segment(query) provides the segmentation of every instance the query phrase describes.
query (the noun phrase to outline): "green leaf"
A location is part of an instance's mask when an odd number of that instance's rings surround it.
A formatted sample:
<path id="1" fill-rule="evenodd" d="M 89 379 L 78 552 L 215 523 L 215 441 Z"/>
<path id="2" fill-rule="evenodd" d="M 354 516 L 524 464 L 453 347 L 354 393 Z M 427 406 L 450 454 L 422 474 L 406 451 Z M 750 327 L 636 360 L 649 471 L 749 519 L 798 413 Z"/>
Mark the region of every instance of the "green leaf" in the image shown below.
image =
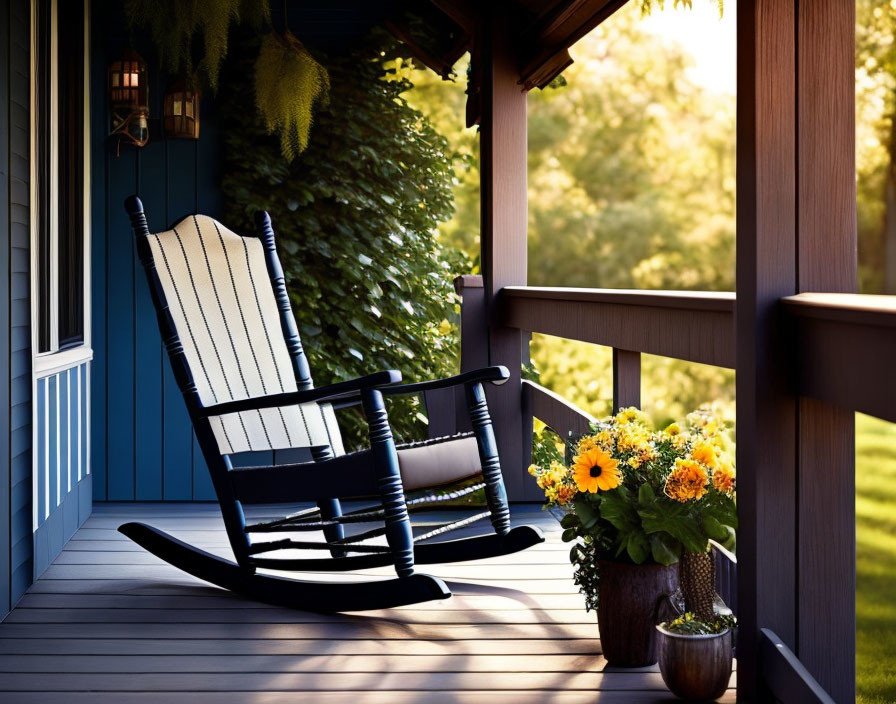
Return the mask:
<path id="1" fill-rule="evenodd" d="M 728 538 L 727 526 L 723 526 L 717 519 L 710 515 L 704 515 L 701 522 L 704 530 L 709 538 L 721 542 Z"/>
<path id="2" fill-rule="evenodd" d="M 576 539 L 577 535 L 577 530 L 573 528 L 570 528 L 563 531 L 561 538 L 563 542 L 569 542 Z"/>
<path id="3" fill-rule="evenodd" d="M 726 540 L 719 541 L 722 546 L 726 549 L 732 552 L 736 552 L 736 531 L 730 526 L 725 526 L 727 534 Z"/>
<path id="4" fill-rule="evenodd" d="M 649 483 L 645 482 L 639 489 L 639 504 L 648 504 L 654 499 L 655 495 L 653 489 Z"/>
<path id="5" fill-rule="evenodd" d="M 562 518 L 560 522 L 561 527 L 566 528 L 572 528 L 577 526 L 581 524 L 579 516 L 574 513 L 566 513 Z"/>
<path id="6" fill-rule="evenodd" d="M 701 552 L 707 548 L 707 538 L 697 526 L 695 518 L 686 504 L 679 503 L 669 499 L 660 498 L 652 502 L 649 506 L 639 507 L 638 512 L 641 518 L 643 529 L 649 534 L 664 531 L 679 541 L 688 552 Z"/>
<path id="7" fill-rule="evenodd" d="M 581 522 L 583 529 L 587 531 L 593 528 L 601 518 L 601 512 L 587 498 L 582 498 L 574 500 L 574 505 L 575 511 Z"/>
<path id="8" fill-rule="evenodd" d="M 621 532 L 627 532 L 639 526 L 638 516 L 630 494 L 621 487 L 612 491 L 603 493 L 600 508 L 600 517 L 607 521 Z"/>
<path id="9" fill-rule="evenodd" d="M 649 539 L 652 557 L 656 563 L 668 566 L 677 562 L 680 556 L 681 548 L 681 544 L 666 532 L 660 532 L 649 535 Z"/>
<path id="10" fill-rule="evenodd" d="M 647 535 L 641 530 L 637 530 L 630 533 L 626 545 L 627 551 L 630 557 L 635 564 L 642 564 L 648 557 L 651 553 L 651 547 Z"/>
<path id="11" fill-rule="evenodd" d="M 707 496 L 702 503 L 702 511 L 704 516 L 711 516 L 721 524 L 731 526 L 736 529 L 738 524 L 736 505 L 731 497 L 724 495 L 716 495 L 714 496 Z"/>

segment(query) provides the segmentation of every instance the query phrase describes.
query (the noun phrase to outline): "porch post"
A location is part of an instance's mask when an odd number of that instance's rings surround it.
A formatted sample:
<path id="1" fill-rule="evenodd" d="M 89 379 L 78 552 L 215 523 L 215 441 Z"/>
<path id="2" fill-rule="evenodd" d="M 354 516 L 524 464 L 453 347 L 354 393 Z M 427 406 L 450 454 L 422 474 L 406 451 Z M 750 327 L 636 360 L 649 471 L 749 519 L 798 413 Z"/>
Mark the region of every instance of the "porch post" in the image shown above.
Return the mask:
<path id="1" fill-rule="evenodd" d="M 795 0 L 750 0 L 737 4 L 737 254 L 736 346 L 737 449 L 739 526 L 738 537 L 738 701 L 764 701 L 757 661 L 760 628 L 771 628 L 792 647 L 795 641 L 796 585 L 796 402 L 790 391 L 788 379 L 788 342 L 778 323 L 777 299 L 796 292 L 796 95 Z"/>
<path id="2" fill-rule="evenodd" d="M 502 286 L 525 285 L 527 277 L 527 157 L 526 93 L 518 83 L 518 61 L 511 42 L 518 13 L 513 13 L 507 2 L 497 2 L 484 4 L 481 44 L 482 79 L 481 92 L 481 255 L 487 314 L 489 364 L 503 364 L 510 370 L 510 379 L 500 387 L 491 387 L 488 394 L 506 487 L 511 501 L 535 497 L 535 485 L 525 481 L 529 437 L 526 433 L 521 410 L 521 371 L 522 338 L 521 331 L 504 327 L 497 322 L 496 297 Z"/>
<path id="3" fill-rule="evenodd" d="M 854 444 L 853 414 L 826 403 L 794 395 L 793 346 L 781 321 L 777 298 L 799 292 L 853 292 L 856 286 L 856 228 L 854 164 L 854 2 L 848 0 L 755 0 L 738 5 L 738 79 L 737 352 L 739 548 L 738 553 L 740 618 L 738 680 L 740 700 L 763 700 L 756 658 L 759 628 L 773 629 L 836 701 L 853 701 L 855 681 L 854 654 L 855 601 Z"/>
<path id="4" fill-rule="evenodd" d="M 798 0 L 798 72 L 797 292 L 826 292 L 853 293 L 857 292 L 857 238 L 855 160 L 855 0 Z M 798 546 L 798 605 L 795 650 L 802 663 L 837 702 L 855 701 L 855 412 L 816 399 L 800 398 L 798 408 L 797 526 Z"/>

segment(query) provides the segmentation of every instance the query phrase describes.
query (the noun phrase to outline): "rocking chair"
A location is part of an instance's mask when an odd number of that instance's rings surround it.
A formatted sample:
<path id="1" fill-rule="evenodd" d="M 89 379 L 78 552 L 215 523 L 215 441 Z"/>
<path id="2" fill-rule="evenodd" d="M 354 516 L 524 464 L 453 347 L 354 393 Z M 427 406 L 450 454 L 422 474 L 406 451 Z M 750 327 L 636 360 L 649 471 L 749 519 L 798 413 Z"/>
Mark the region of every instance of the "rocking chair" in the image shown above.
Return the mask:
<path id="1" fill-rule="evenodd" d="M 414 572 L 415 565 L 471 560 L 513 553 L 544 541 L 541 531 L 528 525 L 511 528 L 509 510 L 483 383 L 501 384 L 509 377 L 505 367 L 491 367 L 440 380 L 402 385 L 400 372 L 386 371 L 314 389 L 308 363 L 297 331 L 268 213 L 258 213 L 256 236 L 239 236 L 205 215 L 187 216 L 166 232 L 150 234 L 141 201 L 133 195 L 124 202 L 135 234 L 138 255 L 145 269 L 164 344 L 210 473 L 236 563 L 211 555 L 143 523 L 126 523 L 119 530 L 151 553 L 197 578 L 257 600 L 282 606 L 322 612 L 378 609 L 450 597 L 443 580 Z M 419 393 L 463 384 L 473 432 L 395 447 L 383 397 Z M 483 489 L 489 511 L 414 536 L 409 516 L 411 510 Z M 394 565 L 398 578 L 357 582 L 302 581 L 256 572 L 260 569 L 284 571 L 345 571 Z M 370 449 L 345 454 L 334 410 L 360 403 L 369 428 Z M 233 455 L 306 447 L 309 461 L 235 468 Z M 317 507 L 262 522 L 247 523 L 243 505 L 316 502 Z M 432 539 L 486 517 L 491 519 L 492 533 L 444 541 Z M 405 493 L 447 485 L 481 475 L 473 484 L 449 494 L 426 493 L 408 500 Z M 380 499 L 376 505 L 343 513 L 341 499 L 372 497 Z M 305 531 L 323 531 L 325 541 L 314 542 L 281 537 Z M 327 556 L 302 558 L 274 554 L 298 550 L 325 550 Z M 377 527 L 346 536 L 346 525 L 374 523 Z"/>

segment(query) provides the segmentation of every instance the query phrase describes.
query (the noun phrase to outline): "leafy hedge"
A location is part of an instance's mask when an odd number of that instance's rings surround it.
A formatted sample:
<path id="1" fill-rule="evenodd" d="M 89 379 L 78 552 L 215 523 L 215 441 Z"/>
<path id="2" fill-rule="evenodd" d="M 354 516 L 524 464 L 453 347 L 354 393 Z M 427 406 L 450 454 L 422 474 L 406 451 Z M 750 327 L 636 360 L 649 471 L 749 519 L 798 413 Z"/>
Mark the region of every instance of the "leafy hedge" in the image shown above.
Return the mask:
<path id="1" fill-rule="evenodd" d="M 454 275 L 468 271 L 471 264 L 457 251 L 440 246 L 434 233 L 438 224 L 451 218 L 454 208 L 451 188 L 454 154 L 423 114 L 411 108 L 401 94 L 412 86 L 383 67 L 399 53 L 394 41 L 375 35 L 351 51 L 330 55 L 314 52 L 330 72 L 330 105 L 317 111 L 308 149 L 290 164 L 282 158 L 277 140 L 268 136 L 246 96 L 251 94 L 252 64 L 244 58 L 257 55 L 257 36 L 238 39 L 224 72 L 217 102 L 223 139 L 222 185 L 227 220 L 237 228 L 251 229 L 254 211 L 265 209 L 271 214 L 300 332 L 317 386 L 388 368 L 401 369 L 406 380 L 421 380 L 455 372 L 458 348 L 455 299 L 451 283 Z M 420 435 L 423 419 L 416 398 L 394 402 L 389 411 L 398 437 Z M 363 425 L 358 415 L 341 414 L 347 446 L 363 443 Z"/>

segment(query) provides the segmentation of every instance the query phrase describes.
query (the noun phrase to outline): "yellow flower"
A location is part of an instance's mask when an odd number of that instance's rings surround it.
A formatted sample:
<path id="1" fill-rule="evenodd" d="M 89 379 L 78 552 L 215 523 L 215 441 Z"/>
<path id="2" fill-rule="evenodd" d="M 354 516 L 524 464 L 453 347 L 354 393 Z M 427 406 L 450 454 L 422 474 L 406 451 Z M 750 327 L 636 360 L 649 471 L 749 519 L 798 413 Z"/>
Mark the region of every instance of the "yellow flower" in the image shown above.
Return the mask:
<path id="1" fill-rule="evenodd" d="M 636 408 L 634 407 L 628 407 L 620 410 L 615 416 L 615 420 L 618 425 L 624 425 L 633 422 L 643 423 L 646 419 L 645 414 Z"/>
<path id="2" fill-rule="evenodd" d="M 537 476 L 538 472 L 538 466 L 534 464 L 530 464 L 528 468 L 528 473 L 533 476 Z"/>
<path id="3" fill-rule="evenodd" d="M 733 493 L 735 484 L 735 470 L 729 463 L 722 463 L 713 471 L 712 478 L 713 486 L 719 491 L 725 493 Z"/>
<path id="4" fill-rule="evenodd" d="M 682 433 L 671 437 L 671 443 L 673 447 L 680 450 L 685 448 L 691 439 L 690 434 L 686 433 Z"/>
<path id="5" fill-rule="evenodd" d="M 673 437 L 681 434 L 681 428 L 678 423 L 673 422 L 665 428 L 664 433 L 668 436 Z"/>
<path id="6" fill-rule="evenodd" d="M 696 445 L 691 452 L 691 459 L 702 464 L 711 469 L 715 468 L 718 464 L 718 460 L 715 449 L 712 445 L 706 442 L 701 442 Z"/>
<path id="7" fill-rule="evenodd" d="M 677 459 L 674 467 L 666 481 L 665 491 L 666 495 L 675 500 L 683 502 L 693 499 L 698 499 L 706 494 L 707 475 L 703 466 L 692 460 Z"/>
<path id="8" fill-rule="evenodd" d="M 556 478 L 552 473 L 545 473 L 537 478 L 537 483 L 540 488 L 546 491 L 557 483 Z"/>
<path id="9" fill-rule="evenodd" d="M 453 327 L 451 323 L 447 319 L 443 319 L 440 323 L 438 327 L 438 331 L 441 335 L 446 336 L 452 331 Z"/>
<path id="10" fill-rule="evenodd" d="M 713 437 L 718 435 L 721 430 L 718 423 L 715 419 L 711 419 L 706 422 L 701 431 L 708 437 Z"/>
<path id="11" fill-rule="evenodd" d="M 618 462 L 602 449 L 595 448 L 578 455 L 574 458 L 573 477 L 579 491 L 596 493 L 600 490 L 607 491 L 619 486 L 621 479 L 618 468 Z"/>
<path id="12" fill-rule="evenodd" d="M 576 447 L 577 454 L 581 454 L 597 447 L 596 436 L 586 435 L 579 440 Z"/>
<path id="13" fill-rule="evenodd" d="M 608 451 L 612 449 L 614 439 L 613 432 L 608 429 L 606 429 L 599 432 L 594 438 L 598 446 Z"/>
<path id="14" fill-rule="evenodd" d="M 635 425 L 626 425 L 619 429 L 617 440 L 617 446 L 620 452 L 625 452 L 632 451 L 645 452 L 648 450 L 650 437 L 648 432 L 645 428 Z"/>

